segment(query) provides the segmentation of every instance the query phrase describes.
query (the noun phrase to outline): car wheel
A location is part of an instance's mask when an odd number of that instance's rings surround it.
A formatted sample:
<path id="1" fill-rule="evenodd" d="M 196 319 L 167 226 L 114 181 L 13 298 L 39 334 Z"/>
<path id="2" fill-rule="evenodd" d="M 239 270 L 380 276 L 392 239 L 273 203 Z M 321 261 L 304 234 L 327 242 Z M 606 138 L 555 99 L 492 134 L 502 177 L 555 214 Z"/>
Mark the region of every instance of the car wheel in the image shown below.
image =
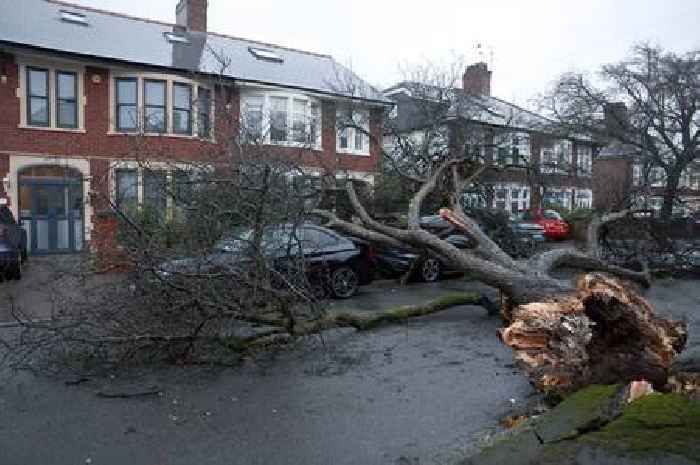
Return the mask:
<path id="1" fill-rule="evenodd" d="M 439 280 L 441 273 L 441 265 L 440 261 L 434 258 L 426 258 L 422 263 L 420 267 L 420 277 L 422 281 L 429 282 L 434 282 Z"/>
<path id="2" fill-rule="evenodd" d="M 338 268 L 332 272 L 330 286 L 334 297 L 344 299 L 351 297 L 356 294 L 359 284 L 359 278 L 357 273 L 351 268 L 347 266 Z"/>

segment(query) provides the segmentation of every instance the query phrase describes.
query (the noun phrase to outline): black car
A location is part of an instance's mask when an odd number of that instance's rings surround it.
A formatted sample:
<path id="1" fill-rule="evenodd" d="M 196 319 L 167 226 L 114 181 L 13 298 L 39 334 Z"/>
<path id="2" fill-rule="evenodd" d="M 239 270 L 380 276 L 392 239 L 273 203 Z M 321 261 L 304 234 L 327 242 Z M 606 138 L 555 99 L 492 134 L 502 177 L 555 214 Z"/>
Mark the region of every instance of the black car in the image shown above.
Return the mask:
<path id="1" fill-rule="evenodd" d="M 394 277 L 402 275 L 413 269 L 413 277 L 426 282 L 435 282 L 446 272 L 454 271 L 440 258 L 432 254 L 422 255 L 415 250 L 380 247 L 376 251 L 376 262 L 378 271 L 383 275 L 389 277 Z M 458 229 L 453 225 L 438 215 L 421 217 L 421 228 L 429 231 L 458 248 L 464 249 L 476 247 L 476 240 L 468 234 Z"/>
<path id="2" fill-rule="evenodd" d="M 0 205 L 0 269 L 6 277 L 19 280 L 22 275 L 22 263 L 27 259 L 27 242 L 25 230 L 16 222 L 10 209 L 5 205 Z"/>
<path id="3" fill-rule="evenodd" d="M 356 294 L 359 286 L 370 283 L 373 279 L 374 267 L 373 252 L 369 245 L 359 240 L 346 238 L 331 230 L 312 224 L 295 225 L 276 225 L 265 228 L 260 244 L 262 249 L 259 255 L 264 258 L 271 268 L 281 273 L 285 273 L 300 260 L 309 283 L 324 294 L 330 292 L 335 298 L 348 298 Z M 253 230 L 244 230 L 219 241 L 212 253 L 202 257 L 181 259 L 165 263 L 160 266 L 158 273 L 161 278 L 169 278 L 176 275 L 207 272 L 209 270 L 228 270 L 233 272 L 247 269 L 252 261 L 250 253 Z"/>
<path id="4" fill-rule="evenodd" d="M 493 211 L 481 210 L 472 213 L 480 227 L 505 251 L 515 258 L 527 257 L 539 249 L 544 241 L 543 228 L 538 225 L 519 224 L 500 211 Z M 396 277 L 404 274 L 413 269 L 413 277 L 426 282 L 433 282 L 439 280 L 444 273 L 455 271 L 441 258 L 431 254 L 425 255 L 410 249 L 378 248 L 376 255 L 377 269 L 383 275 L 389 277 Z M 438 215 L 421 217 L 420 227 L 430 232 L 460 249 L 468 249 L 476 247 L 476 242 L 475 238 Z"/>

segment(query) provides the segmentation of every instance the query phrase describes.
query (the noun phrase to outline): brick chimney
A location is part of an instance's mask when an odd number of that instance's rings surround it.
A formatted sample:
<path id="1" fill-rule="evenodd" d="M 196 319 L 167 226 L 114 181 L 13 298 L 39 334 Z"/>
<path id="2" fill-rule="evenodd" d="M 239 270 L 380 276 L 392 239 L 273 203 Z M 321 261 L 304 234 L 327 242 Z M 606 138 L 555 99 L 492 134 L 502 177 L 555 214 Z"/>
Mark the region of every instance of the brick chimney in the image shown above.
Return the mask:
<path id="1" fill-rule="evenodd" d="M 607 132 L 611 135 L 623 133 L 628 129 L 629 121 L 629 117 L 626 105 L 624 102 L 611 102 L 604 105 L 604 120 Z"/>
<path id="2" fill-rule="evenodd" d="M 470 93 L 491 96 L 491 81 L 492 71 L 488 70 L 488 65 L 484 62 L 479 62 L 468 66 L 463 75 L 463 89 Z"/>
<path id="3" fill-rule="evenodd" d="M 190 31 L 207 32 L 207 18 L 208 0 L 180 0 L 176 8 L 176 19 L 177 25 L 185 28 Z"/>

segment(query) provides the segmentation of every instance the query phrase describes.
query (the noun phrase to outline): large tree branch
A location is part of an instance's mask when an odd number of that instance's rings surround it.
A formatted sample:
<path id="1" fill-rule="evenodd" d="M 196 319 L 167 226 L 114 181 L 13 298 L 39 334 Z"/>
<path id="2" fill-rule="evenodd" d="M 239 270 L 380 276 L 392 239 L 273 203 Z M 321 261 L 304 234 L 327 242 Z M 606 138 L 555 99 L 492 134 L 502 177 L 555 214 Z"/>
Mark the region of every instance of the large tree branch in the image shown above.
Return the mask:
<path id="1" fill-rule="evenodd" d="M 560 266 L 586 271 L 599 271 L 608 273 L 621 278 L 636 282 L 645 287 L 649 287 L 651 283 L 650 275 L 646 268 L 640 272 L 608 263 L 595 257 L 579 252 L 574 249 L 565 248 L 567 249 L 557 249 L 544 252 L 532 258 L 528 264 L 528 268 L 539 277 L 549 277 L 552 271 L 556 268 Z"/>
<path id="2" fill-rule="evenodd" d="M 409 204 L 408 215 L 408 228 L 414 230 L 420 229 L 420 211 L 422 203 L 426 196 L 435 189 L 436 185 L 447 168 L 458 162 L 455 160 L 446 160 L 439 165 L 432 174 L 421 187 L 411 200 Z"/>

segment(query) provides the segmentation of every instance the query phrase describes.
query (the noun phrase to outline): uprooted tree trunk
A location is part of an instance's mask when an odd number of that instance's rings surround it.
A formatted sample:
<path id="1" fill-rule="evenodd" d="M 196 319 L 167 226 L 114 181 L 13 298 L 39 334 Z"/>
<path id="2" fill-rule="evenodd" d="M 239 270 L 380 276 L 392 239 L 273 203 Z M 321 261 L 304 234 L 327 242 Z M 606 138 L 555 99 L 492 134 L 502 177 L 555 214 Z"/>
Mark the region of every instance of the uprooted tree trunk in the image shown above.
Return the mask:
<path id="1" fill-rule="evenodd" d="M 591 382 L 620 382 L 643 378 L 651 380 L 657 386 L 665 385 L 671 361 L 685 346 L 685 328 L 683 324 L 655 317 L 651 308 L 637 293 L 631 281 L 646 287 L 650 285 L 649 270 L 635 271 L 611 264 L 599 259 L 598 230 L 607 223 L 625 216 L 628 212 L 620 212 L 599 217 L 591 222 L 586 253 L 569 248 L 547 251 L 533 257 L 526 263 L 517 262 L 492 241 L 461 208 L 458 199 L 464 182 L 455 168 L 459 161 L 451 160 L 442 163 L 424 183 L 410 203 L 406 230 L 388 226 L 373 219 L 360 202 L 351 183 L 347 184 L 348 196 L 359 218 L 357 222 L 347 222 L 326 211 L 316 212 L 326 219 L 328 226 L 371 241 L 412 247 L 438 255 L 455 269 L 467 272 L 477 279 L 500 290 L 505 296 L 502 313 L 509 326 L 502 331 L 502 340 L 516 351 L 516 357 L 527 375 L 539 389 L 552 389 L 562 394 Z M 419 220 L 421 201 L 451 172 L 454 189 L 452 196 L 452 210 L 442 209 L 441 216 L 473 236 L 478 244 L 472 249 L 459 249 L 421 228 Z M 620 281 L 598 274 L 585 275 L 578 283 L 554 277 L 551 271 L 564 266 L 572 269 L 601 272 L 625 280 Z"/>

